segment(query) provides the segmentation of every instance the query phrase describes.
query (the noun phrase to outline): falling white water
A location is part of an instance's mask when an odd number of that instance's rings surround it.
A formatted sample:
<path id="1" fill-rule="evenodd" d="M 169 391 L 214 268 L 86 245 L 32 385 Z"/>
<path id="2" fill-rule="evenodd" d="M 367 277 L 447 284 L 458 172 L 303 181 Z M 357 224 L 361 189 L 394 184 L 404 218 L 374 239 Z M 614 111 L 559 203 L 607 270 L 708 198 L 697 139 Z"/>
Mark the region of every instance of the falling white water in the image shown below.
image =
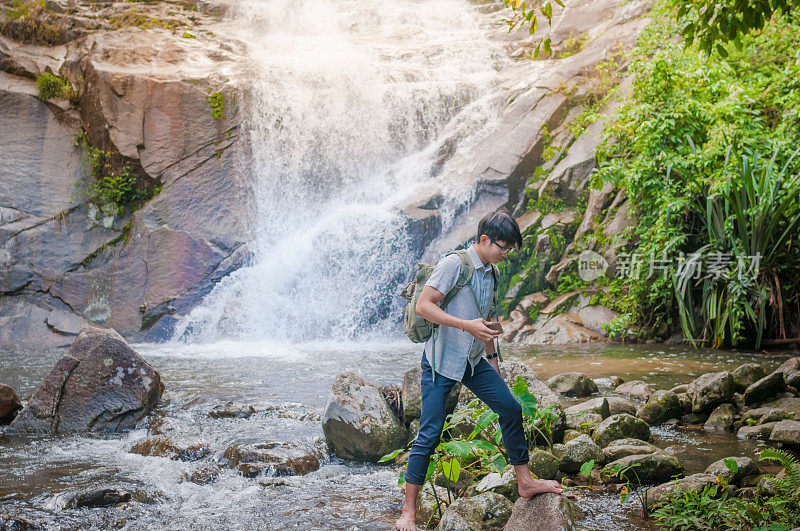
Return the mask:
<path id="1" fill-rule="evenodd" d="M 504 57 L 486 37 L 491 15 L 481 15 L 468 0 L 248 0 L 234 16 L 239 39 L 248 44 L 250 61 L 246 68 L 253 87 L 243 104 L 243 129 L 250 137 L 252 156 L 245 163 L 254 177 L 256 229 L 252 263 L 227 276 L 179 326 L 175 338 L 193 342 L 232 340 L 304 341 L 350 339 L 366 334 L 372 337 L 397 324 L 398 287 L 424 249 L 412 248 L 404 219 L 395 205 L 421 187 L 441 180 L 436 162 L 440 150 L 469 142 L 497 114 L 492 91 L 497 79 L 497 65 Z"/>

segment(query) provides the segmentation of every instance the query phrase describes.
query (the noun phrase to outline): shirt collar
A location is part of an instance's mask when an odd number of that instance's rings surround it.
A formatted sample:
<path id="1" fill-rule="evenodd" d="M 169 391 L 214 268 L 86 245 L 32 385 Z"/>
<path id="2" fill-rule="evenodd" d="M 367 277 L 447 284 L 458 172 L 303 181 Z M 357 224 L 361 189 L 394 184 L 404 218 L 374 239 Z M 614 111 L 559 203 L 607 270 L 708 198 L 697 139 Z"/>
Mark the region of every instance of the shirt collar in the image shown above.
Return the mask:
<path id="1" fill-rule="evenodd" d="M 473 265 L 476 270 L 486 270 L 486 266 L 481 260 L 474 247 L 474 245 L 470 245 L 470 247 L 466 250 L 471 260 Z"/>

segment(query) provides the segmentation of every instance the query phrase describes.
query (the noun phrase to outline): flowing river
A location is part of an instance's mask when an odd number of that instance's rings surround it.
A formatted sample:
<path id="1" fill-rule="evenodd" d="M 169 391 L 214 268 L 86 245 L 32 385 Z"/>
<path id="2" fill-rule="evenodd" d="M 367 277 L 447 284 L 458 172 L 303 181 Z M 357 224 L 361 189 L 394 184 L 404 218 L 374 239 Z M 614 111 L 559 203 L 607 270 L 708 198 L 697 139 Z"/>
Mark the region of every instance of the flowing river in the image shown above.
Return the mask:
<path id="1" fill-rule="evenodd" d="M 241 103 L 251 155 L 240 162 L 254 180 L 252 262 L 229 276 L 180 324 L 171 343 L 133 345 L 160 372 L 167 389 L 156 413 L 172 438 L 203 444 L 210 452 L 199 461 L 186 462 L 129 453 L 134 443 L 148 434 L 145 423 L 128 434 L 6 437 L 0 439 L 0 509 L 66 529 L 388 529 L 399 514 L 401 502 L 396 469 L 325 458 L 320 469 L 305 476 L 246 478 L 224 467 L 210 483 L 189 481 L 193 474 L 213 469 L 229 444 L 251 440 L 287 442 L 318 448 L 324 447 L 320 418 L 335 375 L 349 369 L 377 384 L 399 384 L 404 372 L 419 363 L 421 350 L 404 339 L 397 324 L 400 302 L 396 292 L 423 249 L 413 249 L 396 205 L 420 187 L 434 185 L 443 191 L 445 224 L 470 192 L 447 183 L 444 153 L 463 148 L 493 125 L 501 100 L 498 77 L 510 61 L 496 36 L 503 28 L 496 4 L 471 3 L 464 0 L 250 0 L 239 5 L 222 30 L 248 44 L 250 55 L 241 72 L 253 85 Z M 754 360 L 773 367 L 778 358 L 740 352 L 694 351 L 687 347 L 594 345 L 515 349 L 507 357 L 530 364 L 542 377 L 577 369 L 602 382 L 610 375 L 650 381 L 659 389 L 686 382 L 703 372 L 721 370 Z M 754 446 L 732 436 L 661 427 L 655 430 L 657 446 L 678 446 L 691 474 L 722 456 L 749 453 Z M 0 381 L 15 387 L 23 399 L 30 396 L 64 350 L 0 352 Z M 607 530 L 642 528 L 633 505 L 621 506 L 613 496 L 577 493 L 588 516 L 583 525 Z M 64 509 L 67 492 L 84 487 L 118 486 L 137 493 L 131 503 L 107 509 Z M 229 401 L 254 405 L 256 412 L 248 418 L 214 419 L 208 413 Z"/>

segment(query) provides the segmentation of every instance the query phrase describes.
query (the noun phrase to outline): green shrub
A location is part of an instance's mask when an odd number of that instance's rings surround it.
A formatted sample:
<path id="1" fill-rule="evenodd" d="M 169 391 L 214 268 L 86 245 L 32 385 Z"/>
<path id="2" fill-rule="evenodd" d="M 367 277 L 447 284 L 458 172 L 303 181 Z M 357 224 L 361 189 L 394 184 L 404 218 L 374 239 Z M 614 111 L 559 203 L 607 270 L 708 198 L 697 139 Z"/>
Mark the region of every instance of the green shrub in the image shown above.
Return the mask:
<path id="1" fill-rule="evenodd" d="M 44 101 L 48 101 L 52 99 L 65 96 L 67 89 L 67 82 L 58 76 L 51 73 L 44 73 L 37 77 L 36 84 L 39 97 Z"/>

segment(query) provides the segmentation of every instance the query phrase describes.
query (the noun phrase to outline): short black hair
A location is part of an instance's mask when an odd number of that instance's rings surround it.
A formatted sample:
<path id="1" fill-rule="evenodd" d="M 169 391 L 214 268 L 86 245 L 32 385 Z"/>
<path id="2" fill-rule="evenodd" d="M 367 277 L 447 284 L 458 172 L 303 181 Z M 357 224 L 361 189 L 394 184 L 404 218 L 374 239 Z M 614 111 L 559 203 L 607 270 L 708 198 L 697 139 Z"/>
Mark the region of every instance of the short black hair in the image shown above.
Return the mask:
<path id="1" fill-rule="evenodd" d="M 489 213 L 481 219 L 478 225 L 477 240 L 479 242 L 482 235 L 486 235 L 494 241 L 501 241 L 508 245 L 513 245 L 519 248 L 523 244 L 520 228 L 515 220 L 506 209 L 502 208 L 494 212 Z"/>

